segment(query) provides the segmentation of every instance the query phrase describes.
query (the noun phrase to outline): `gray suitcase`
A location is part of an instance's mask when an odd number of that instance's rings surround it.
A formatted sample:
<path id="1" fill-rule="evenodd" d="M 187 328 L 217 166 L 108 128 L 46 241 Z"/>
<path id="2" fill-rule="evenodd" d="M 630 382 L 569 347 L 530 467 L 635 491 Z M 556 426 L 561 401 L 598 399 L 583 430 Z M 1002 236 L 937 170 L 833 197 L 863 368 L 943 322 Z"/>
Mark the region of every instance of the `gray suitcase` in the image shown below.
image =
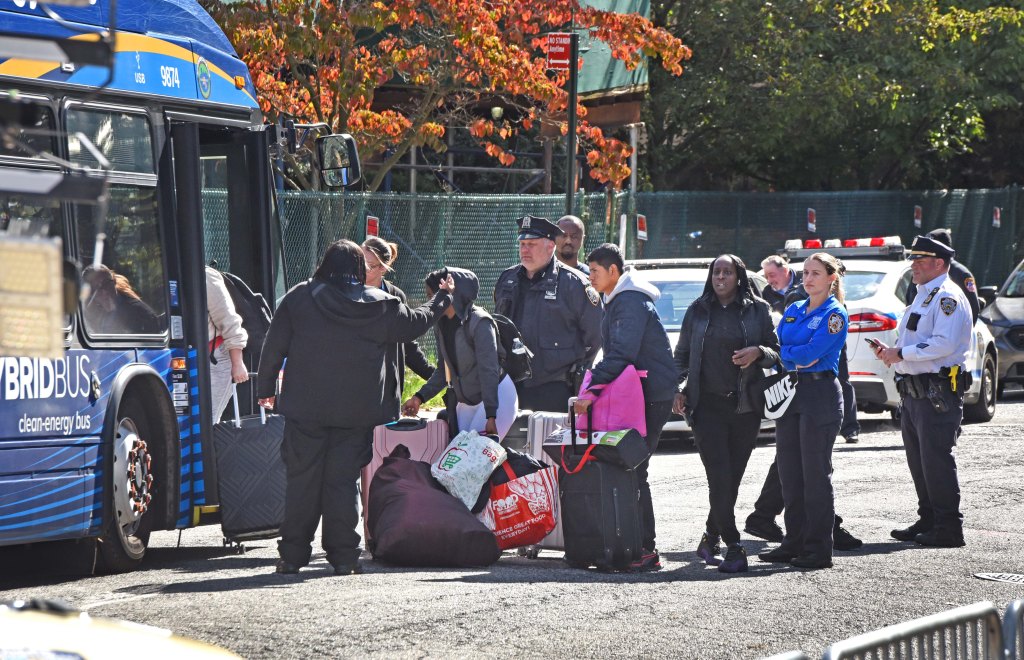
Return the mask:
<path id="1" fill-rule="evenodd" d="M 507 449 L 511 449 L 523 453 L 531 454 L 529 442 L 529 425 L 530 419 L 534 413 L 529 410 L 519 410 L 512 425 L 506 434 L 502 439 L 500 444 Z"/>
<path id="2" fill-rule="evenodd" d="M 550 465 L 554 465 L 560 470 L 559 466 L 545 453 L 543 445 L 545 438 L 558 428 L 567 426 L 569 421 L 566 413 L 542 412 L 535 412 L 530 416 L 528 426 L 528 453 L 534 457 Z M 556 527 L 538 544 L 521 550 L 521 554 L 531 558 L 536 558 L 541 550 L 547 550 L 564 551 L 564 540 L 560 502 L 556 509 L 557 522 Z"/>

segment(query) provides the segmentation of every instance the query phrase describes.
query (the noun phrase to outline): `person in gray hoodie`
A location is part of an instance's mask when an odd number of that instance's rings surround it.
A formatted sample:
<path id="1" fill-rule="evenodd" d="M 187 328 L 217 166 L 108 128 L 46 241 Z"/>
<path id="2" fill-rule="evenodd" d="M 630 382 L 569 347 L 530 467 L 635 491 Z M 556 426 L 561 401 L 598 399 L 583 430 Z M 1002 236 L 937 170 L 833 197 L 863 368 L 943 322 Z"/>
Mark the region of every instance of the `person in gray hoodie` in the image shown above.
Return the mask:
<path id="1" fill-rule="evenodd" d="M 361 468 L 371 460 L 373 429 L 394 417 L 388 405 L 386 355 L 389 345 L 409 341 L 425 333 L 451 303 L 452 279 L 441 281 L 434 298 L 415 310 L 375 287 L 366 286 L 365 260 L 359 245 L 345 239 L 329 245 L 313 278 L 292 288 L 282 299 L 265 339 L 256 384 L 260 406 L 274 409 L 286 417 L 282 453 L 286 469 L 285 517 L 280 530 L 278 573 L 295 573 L 309 562 L 313 537 L 322 516 L 322 545 L 338 576 L 359 571 L 358 497 L 357 484 Z M 276 380 L 287 357 L 280 396 L 275 396 Z"/>
<path id="2" fill-rule="evenodd" d="M 662 429 L 669 418 L 677 381 L 677 373 L 666 331 L 661 323 L 654 304 L 661 296 L 658 289 L 625 267 L 619 247 L 606 242 L 587 255 L 590 284 L 604 296 L 604 312 L 601 328 L 603 357 L 592 369 L 591 388 L 610 383 L 631 363 L 638 370 L 647 370 L 647 377 L 642 380 L 645 405 L 646 442 L 651 455 L 656 450 Z M 648 478 L 649 458 L 636 468 L 643 530 L 641 557 L 630 567 L 637 571 L 655 571 L 661 568 L 660 558 L 655 544 L 656 536 L 654 510 Z M 575 412 L 583 414 L 591 404 L 590 400 L 578 399 L 575 404 Z"/>
<path id="3" fill-rule="evenodd" d="M 447 385 L 456 397 L 457 428 L 461 431 L 471 430 L 503 438 L 515 421 L 519 399 L 514 383 L 501 367 L 504 350 L 499 341 L 497 324 L 486 310 L 473 304 L 479 293 L 479 281 L 474 272 L 453 267 L 431 272 L 424 281 L 430 295 L 447 276 L 454 282 L 453 302 L 435 328 L 436 343 L 443 367 L 437 368 L 431 377 L 403 406 L 403 415 L 415 416 L 421 405 L 435 396 Z"/>

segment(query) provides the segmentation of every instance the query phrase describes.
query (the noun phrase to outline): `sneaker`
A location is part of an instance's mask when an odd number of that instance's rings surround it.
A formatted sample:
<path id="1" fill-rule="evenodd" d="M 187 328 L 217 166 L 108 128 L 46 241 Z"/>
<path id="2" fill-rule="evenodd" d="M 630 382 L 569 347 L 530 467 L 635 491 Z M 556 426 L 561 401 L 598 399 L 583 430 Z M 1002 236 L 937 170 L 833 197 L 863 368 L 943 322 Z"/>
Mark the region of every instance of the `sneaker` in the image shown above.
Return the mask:
<path id="1" fill-rule="evenodd" d="M 780 547 L 760 554 L 758 556 L 761 561 L 771 563 L 790 563 L 798 554 Z"/>
<path id="2" fill-rule="evenodd" d="M 963 547 L 965 543 L 962 531 L 949 531 L 937 528 L 917 534 L 914 538 L 915 542 L 923 546 L 950 548 L 959 547 Z"/>
<path id="3" fill-rule="evenodd" d="M 716 535 L 712 536 L 705 532 L 702 536 L 696 551 L 697 556 L 704 561 L 706 565 L 712 565 L 717 566 L 722 563 L 720 541 L 720 537 Z"/>
<path id="4" fill-rule="evenodd" d="M 648 550 L 643 547 L 640 558 L 630 563 L 630 571 L 635 572 L 651 572 L 661 570 L 662 566 L 659 553 L 655 550 Z"/>
<path id="5" fill-rule="evenodd" d="M 813 570 L 829 568 L 833 568 L 833 563 L 831 558 L 818 555 L 811 553 L 805 553 L 791 559 L 791 565 L 797 568 Z"/>
<path id="6" fill-rule="evenodd" d="M 360 562 L 356 561 L 351 563 L 343 563 L 333 564 L 334 571 L 334 575 L 339 576 L 345 576 L 353 574 L 358 574 L 362 573 Z"/>
<path id="7" fill-rule="evenodd" d="M 738 543 L 729 545 L 724 559 L 718 567 L 719 571 L 725 573 L 732 573 L 747 572 L 748 568 L 747 556 L 744 548 Z"/>
<path id="8" fill-rule="evenodd" d="M 844 436 L 846 443 L 851 444 L 855 444 L 859 442 L 859 432 L 852 432 Z"/>
<path id="9" fill-rule="evenodd" d="M 859 548 L 863 545 L 863 541 L 855 537 L 842 526 L 836 526 L 833 532 L 833 545 L 834 549 L 842 551 L 849 551 Z"/>
<path id="10" fill-rule="evenodd" d="M 752 515 L 747 518 L 745 524 L 744 531 L 749 534 L 768 541 L 777 543 L 782 541 L 784 537 L 784 533 L 781 527 L 776 523 L 774 519 L 765 518 L 757 515 Z"/>

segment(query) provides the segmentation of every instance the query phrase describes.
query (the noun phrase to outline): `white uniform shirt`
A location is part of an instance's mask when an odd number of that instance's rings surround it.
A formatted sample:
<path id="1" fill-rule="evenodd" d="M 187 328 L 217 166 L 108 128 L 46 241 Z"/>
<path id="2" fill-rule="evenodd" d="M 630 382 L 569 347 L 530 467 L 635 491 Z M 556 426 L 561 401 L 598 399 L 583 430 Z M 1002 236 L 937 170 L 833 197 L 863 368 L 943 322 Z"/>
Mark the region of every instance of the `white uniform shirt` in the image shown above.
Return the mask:
<path id="1" fill-rule="evenodd" d="M 900 321 L 896 346 L 902 349 L 903 360 L 894 365 L 897 372 L 903 374 L 937 373 L 941 368 L 966 364 L 972 337 L 972 315 L 970 306 L 962 290 L 945 273 L 918 287 L 916 297 Z M 916 329 L 908 329 L 916 315 L 917 321 Z"/>

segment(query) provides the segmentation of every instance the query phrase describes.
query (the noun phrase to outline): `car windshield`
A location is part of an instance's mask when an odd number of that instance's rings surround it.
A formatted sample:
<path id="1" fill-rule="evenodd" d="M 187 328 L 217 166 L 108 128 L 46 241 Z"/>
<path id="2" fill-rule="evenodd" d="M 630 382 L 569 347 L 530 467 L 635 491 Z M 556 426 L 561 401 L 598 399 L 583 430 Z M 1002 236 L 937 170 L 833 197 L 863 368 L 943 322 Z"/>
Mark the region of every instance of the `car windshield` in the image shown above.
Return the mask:
<path id="1" fill-rule="evenodd" d="M 870 271 L 848 271 L 843 279 L 843 285 L 845 293 L 845 299 L 848 301 L 854 301 L 866 299 L 877 294 L 880 284 L 885 277 L 885 273 Z"/>
<path id="2" fill-rule="evenodd" d="M 1024 263 L 1021 263 L 1011 275 L 999 295 L 1006 297 L 1024 297 Z"/>
<path id="3" fill-rule="evenodd" d="M 703 293 L 705 282 L 701 281 L 654 281 L 650 282 L 661 291 L 661 296 L 655 304 L 662 323 L 668 332 L 675 332 L 679 331 L 684 316 L 689 305 Z"/>

